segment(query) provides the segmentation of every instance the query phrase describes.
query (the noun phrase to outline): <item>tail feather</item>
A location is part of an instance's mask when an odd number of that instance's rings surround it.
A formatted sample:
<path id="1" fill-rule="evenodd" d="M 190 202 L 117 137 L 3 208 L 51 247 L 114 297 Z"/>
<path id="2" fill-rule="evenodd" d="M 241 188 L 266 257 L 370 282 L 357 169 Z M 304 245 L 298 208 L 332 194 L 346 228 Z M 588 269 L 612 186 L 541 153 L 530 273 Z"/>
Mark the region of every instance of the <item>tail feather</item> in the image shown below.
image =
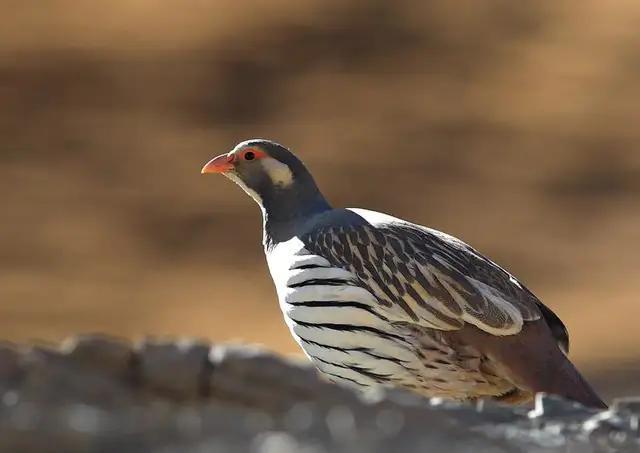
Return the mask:
<path id="1" fill-rule="evenodd" d="M 476 328 L 466 328 L 459 331 L 462 339 L 468 344 L 472 344 L 495 363 L 505 377 L 521 390 L 532 393 L 544 392 L 559 395 L 578 402 L 588 407 L 603 408 L 608 407 L 561 350 L 544 320 L 525 323 L 521 332 L 515 335 L 498 337 L 483 332 Z"/>
<path id="2" fill-rule="evenodd" d="M 548 382 L 533 382 L 533 390 L 537 392 L 543 391 L 548 393 L 552 393 L 563 396 L 589 407 L 600 408 L 607 408 L 606 404 L 597 394 L 591 386 L 564 354 L 560 353 L 562 357 L 558 357 L 556 362 L 560 362 L 559 365 Z"/>

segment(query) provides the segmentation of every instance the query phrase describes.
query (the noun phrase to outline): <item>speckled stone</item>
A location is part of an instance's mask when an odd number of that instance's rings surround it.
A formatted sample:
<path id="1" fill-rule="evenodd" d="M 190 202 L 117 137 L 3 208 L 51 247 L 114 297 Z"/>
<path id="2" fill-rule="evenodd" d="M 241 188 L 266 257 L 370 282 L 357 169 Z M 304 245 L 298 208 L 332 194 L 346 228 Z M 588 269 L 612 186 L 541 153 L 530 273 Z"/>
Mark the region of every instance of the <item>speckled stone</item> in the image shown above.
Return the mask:
<path id="1" fill-rule="evenodd" d="M 534 409 L 529 412 L 529 417 L 532 419 L 544 418 L 544 419 L 568 417 L 587 417 L 595 411 L 584 406 L 576 402 L 570 401 L 556 395 L 552 395 L 543 393 L 538 393 L 535 397 Z"/>
<path id="2" fill-rule="evenodd" d="M 430 400 L 401 391 L 381 391 L 362 394 L 325 382 L 310 368 L 250 346 L 213 346 L 201 341 L 146 340 L 136 345 L 108 337 L 94 336 L 77 338 L 59 347 L 0 345 L 0 382 L 14 382 L 14 387 L 0 392 L 0 453 L 115 451 L 127 453 L 158 452 L 255 452 L 406 453 L 441 452 L 452 453 L 605 453 L 640 453 L 640 433 L 637 398 L 617 401 L 609 411 L 595 411 L 554 396 L 539 395 L 533 411 L 486 402 L 471 404 L 434 399 Z"/>
<path id="3" fill-rule="evenodd" d="M 208 391 L 207 384 L 211 370 L 208 360 L 210 346 L 203 342 L 189 339 L 185 339 L 174 342 L 162 340 L 147 339 L 137 345 L 136 350 L 136 357 L 137 375 L 140 385 L 146 390 L 173 398 L 191 398 L 204 397 Z"/>
<path id="4" fill-rule="evenodd" d="M 2 391 L 15 387 L 23 376 L 24 372 L 19 354 L 14 345 L 0 343 L 0 391 Z"/>
<path id="5" fill-rule="evenodd" d="M 132 398 L 132 390 L 126 381 L 110 373 L 105 373 L 103 368 L 95 368 L 57 349 L 48 347 L 35 346 L 24 350 L 21 355 L 21 365 L 26 372 L 19 389 L 23 398 L 30 400 L 43 401 L 53 404 L 59 404 L 69 401 L 80 400 L 92 404 L 117 404 L 125 402 Z"/>
<path id="6" fill-rule="evenodd" d="M 341 387 L 331 384 L 321 378 L 312 366 L 289 360 L 284 360 L 274 354 L 257 347 L 230 345 L 213 346 L 208 356 L 213 368 L 209 383 L 210 391 L 216 398 L 225 398 L 231 401 L 260 406 L 272 410 L 285 408 L 296 402 L 315 399 L 319 393 L 324 395 L 322 402 L 328 402 L 349 397 L 353 395 Z"/>
<path id="7" fill-rule="evenodd" d="M 625 412 L 636 415 L 636 416 L 640 416 L 640 397 L 625 397 L 623 398 L 619 398 L 614 400 L 611 406 L 611 410 L 617 412 Z"/>
<path id="8" fill-rule="evenodd" d="M 80 367 L 84 367 L 106 375 L 111 375 L 125 379 L 130 375 L 134 353 L 131 344 L 126 341 L 112 337 L 101 335 L 81 335 L 68 338 L 60 345 L 59 352 L 64 355 L 75 364 Z"/>

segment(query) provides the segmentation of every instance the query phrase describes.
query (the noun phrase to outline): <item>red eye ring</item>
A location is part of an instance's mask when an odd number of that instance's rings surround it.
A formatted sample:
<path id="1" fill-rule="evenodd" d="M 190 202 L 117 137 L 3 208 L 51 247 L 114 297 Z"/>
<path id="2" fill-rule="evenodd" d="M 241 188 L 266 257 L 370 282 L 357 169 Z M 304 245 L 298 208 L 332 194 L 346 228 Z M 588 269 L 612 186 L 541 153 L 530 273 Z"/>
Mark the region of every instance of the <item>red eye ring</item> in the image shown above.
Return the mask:
<path id="1" fill-rule="evenodd" d="M 250 147 L 242 150 L 238 154 L 238 158 L 243 160 L 250 161 L 261 159 L 268 156 L 262 149 Z"/>

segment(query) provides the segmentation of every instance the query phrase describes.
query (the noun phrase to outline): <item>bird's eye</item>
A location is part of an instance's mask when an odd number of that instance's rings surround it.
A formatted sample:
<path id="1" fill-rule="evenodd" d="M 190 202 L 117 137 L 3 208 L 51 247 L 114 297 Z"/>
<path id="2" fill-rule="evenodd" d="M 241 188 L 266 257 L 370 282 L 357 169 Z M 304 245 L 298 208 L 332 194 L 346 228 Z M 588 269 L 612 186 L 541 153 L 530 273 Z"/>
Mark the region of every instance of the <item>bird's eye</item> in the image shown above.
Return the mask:
<path id="1" fill-rule="evenodd" d="M 255 158 L 255 153 L 251 151 L 247 151 L 244 155 L 244 159 L 248 161 L 254 160 Z"/>

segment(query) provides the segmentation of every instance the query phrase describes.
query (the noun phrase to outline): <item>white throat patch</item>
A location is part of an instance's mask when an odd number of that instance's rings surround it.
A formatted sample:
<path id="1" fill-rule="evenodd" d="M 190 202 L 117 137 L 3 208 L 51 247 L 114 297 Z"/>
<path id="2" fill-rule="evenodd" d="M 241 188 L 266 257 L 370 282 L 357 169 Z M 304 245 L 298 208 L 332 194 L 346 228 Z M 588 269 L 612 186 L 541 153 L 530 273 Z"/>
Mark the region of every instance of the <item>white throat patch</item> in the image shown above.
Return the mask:
<path id="1" fill-rule="evenodd" d="M 293 181 L 293 175 L 290 169 L 286 164 L 282 163 L 275 159 L 270 157 L 268 157 L 261 160 L 261 164 L 275 186 L 286 187 L 290 186 Z"/>
<path id="2" fill-rule="evenodd" d="M 246 185 L 235 173 L 231 172 L 227 172 L 223 175 L 238 185 L 262 207 L 262 198 L 258 194 L 258 193 L 253 190 Z"/>

